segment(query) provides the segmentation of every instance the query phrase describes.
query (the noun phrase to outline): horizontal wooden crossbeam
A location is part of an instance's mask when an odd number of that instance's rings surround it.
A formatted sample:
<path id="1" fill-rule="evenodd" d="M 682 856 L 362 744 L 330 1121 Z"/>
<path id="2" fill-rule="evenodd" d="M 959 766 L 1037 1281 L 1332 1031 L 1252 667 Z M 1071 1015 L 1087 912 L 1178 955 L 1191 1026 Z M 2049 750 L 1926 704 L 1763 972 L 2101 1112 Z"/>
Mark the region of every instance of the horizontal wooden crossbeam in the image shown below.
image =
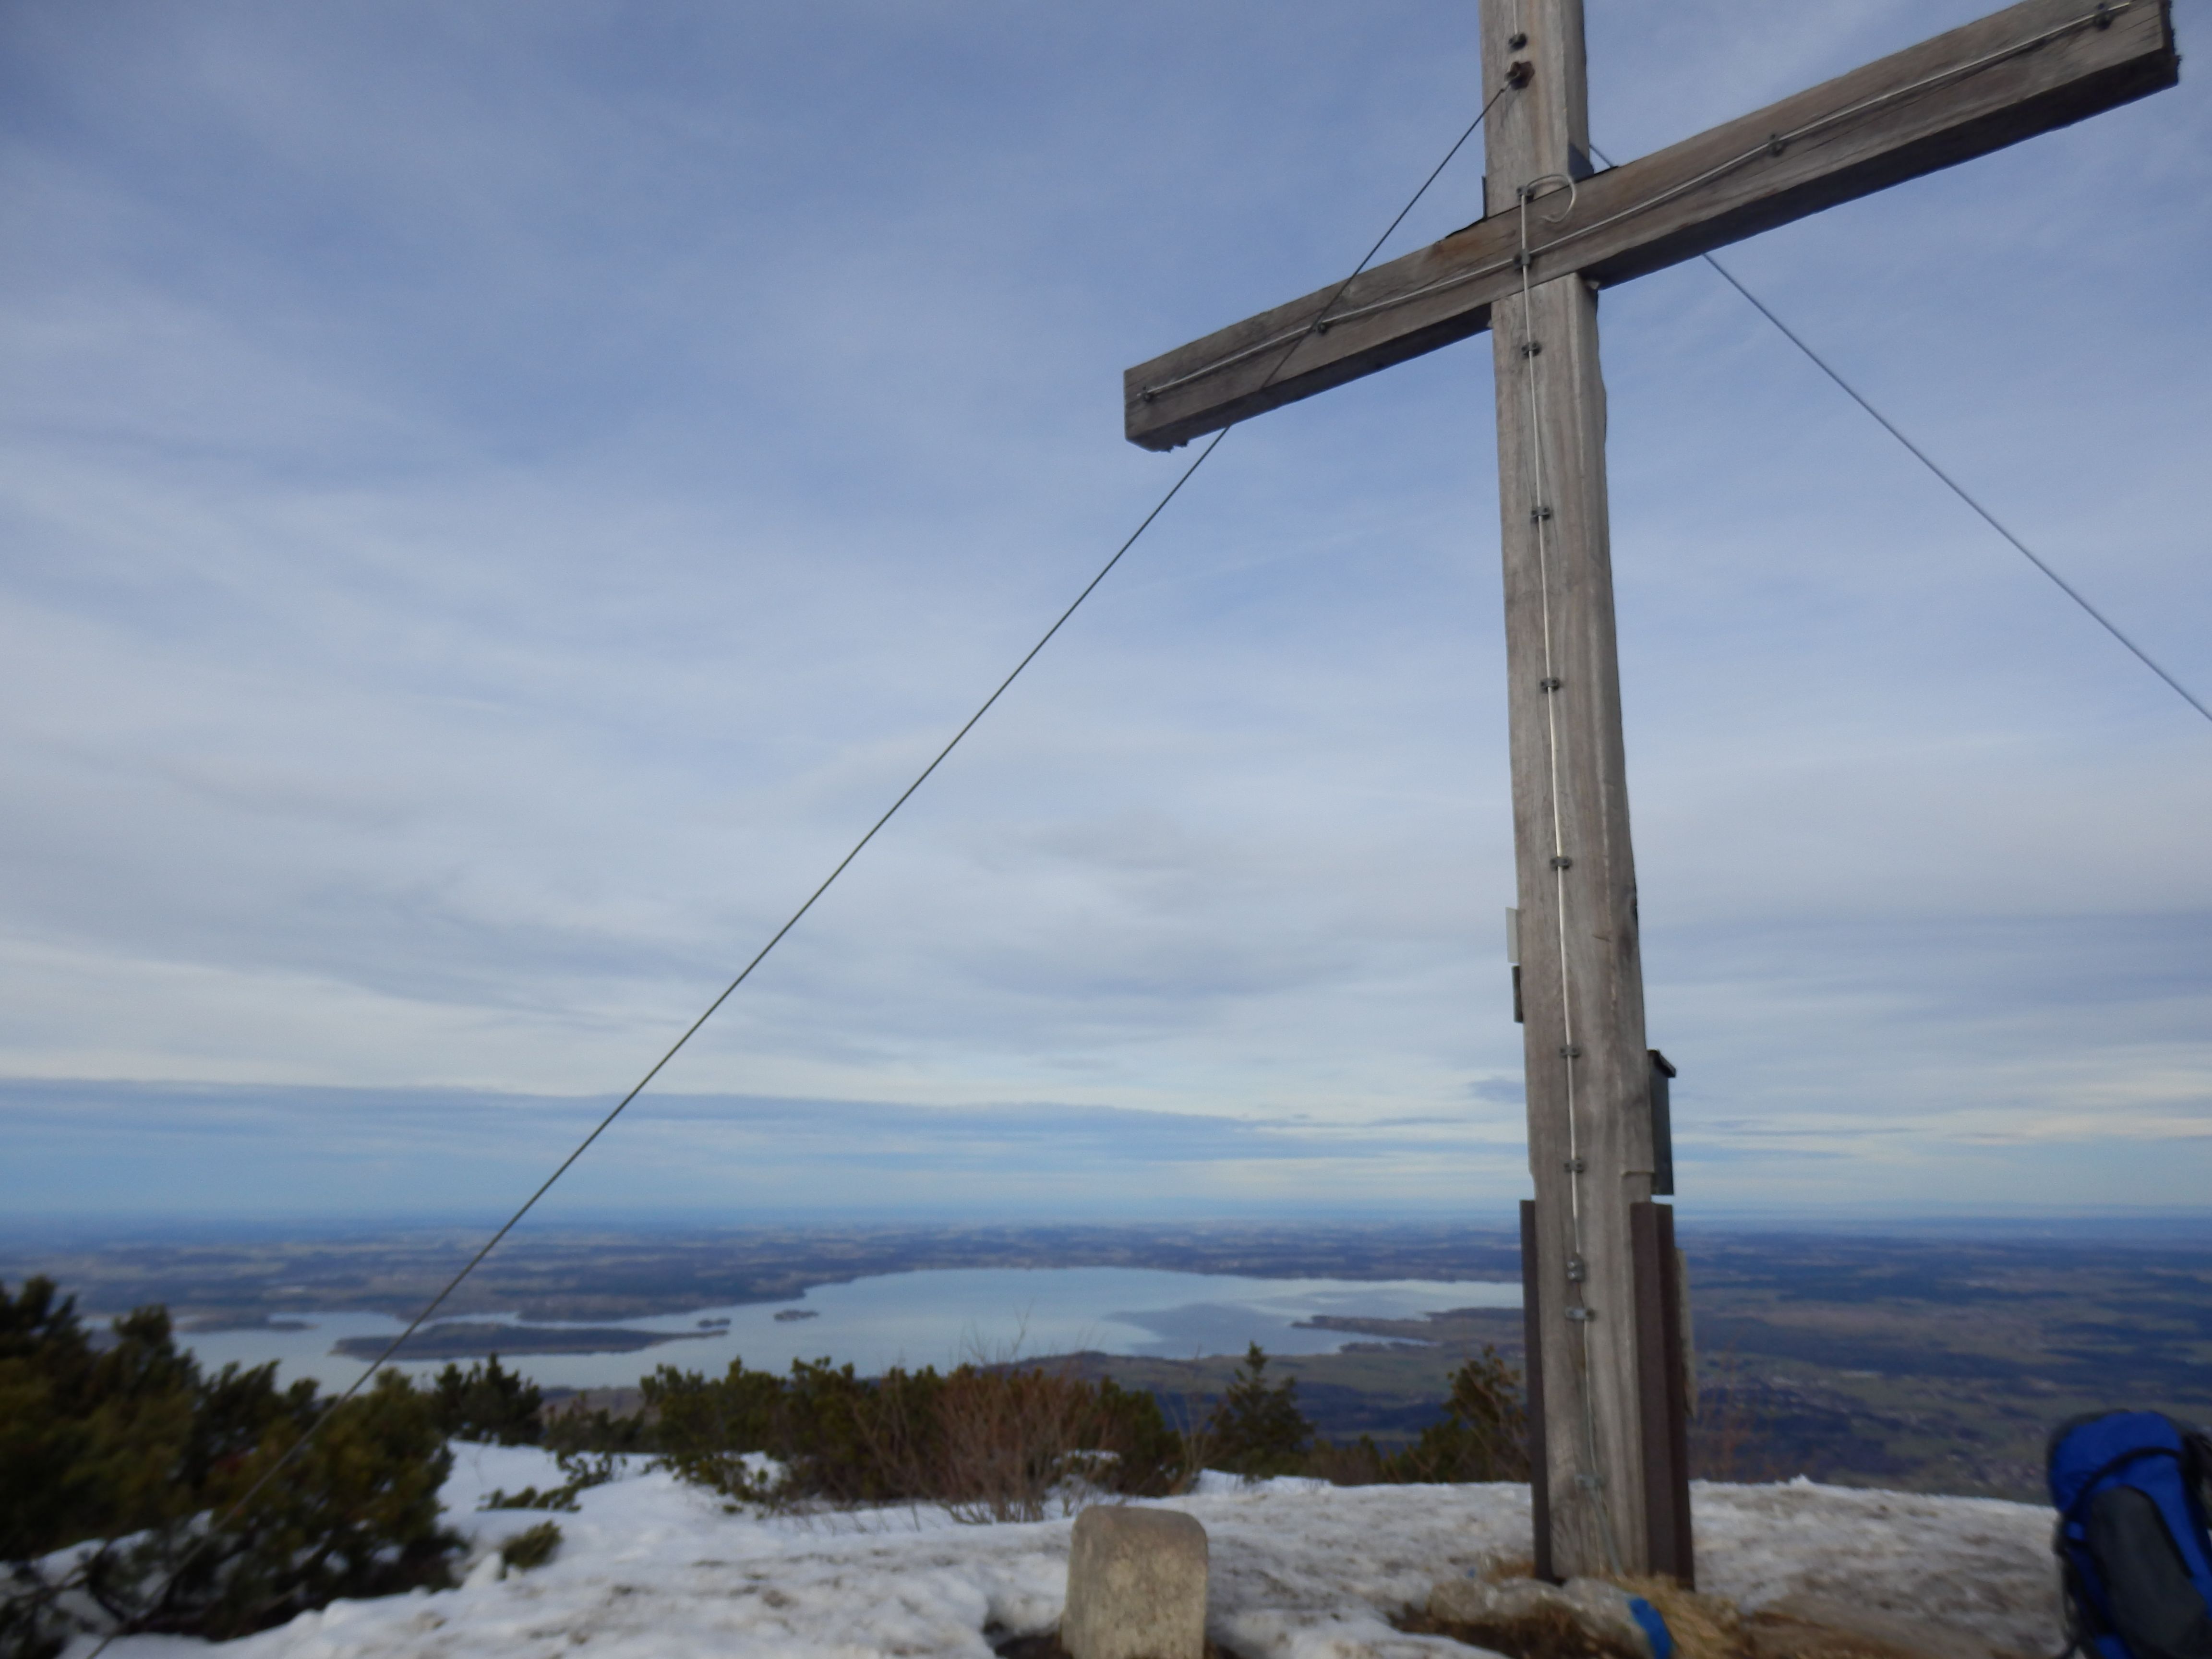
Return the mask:
<path id="1" fill-rule="evenodd" d="M 1485 331 L 1493 301 L 1520 288 L 1524 234 L 1532 284 L 1577 271 L 1603 285 L 1623 282 L 1905 179 L 1963 161 L 2168 87 L 2179 79 L 2168 0 L 2027 0 L 1645 157 L 1578 182 L 1543 181 L 1524 212 L 1515 198 L 1522 181 L 1492 180 L 1492 197 L 1510 205 L 1426 248 L 1231 326 L 1126 372 L 1126 432 L 1132 442 L 1158 451 Z"/>

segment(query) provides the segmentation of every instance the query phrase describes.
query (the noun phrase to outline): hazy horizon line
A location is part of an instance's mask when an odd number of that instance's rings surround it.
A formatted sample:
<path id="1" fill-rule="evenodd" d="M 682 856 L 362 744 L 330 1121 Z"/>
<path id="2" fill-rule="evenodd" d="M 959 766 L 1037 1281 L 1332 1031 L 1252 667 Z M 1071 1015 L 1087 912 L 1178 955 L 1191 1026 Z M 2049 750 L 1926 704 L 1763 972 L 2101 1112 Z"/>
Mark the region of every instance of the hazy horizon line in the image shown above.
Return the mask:
<path id="1" fill-rule="evenodd" d="M 1518 1231 L 1512 1210 L 1449 1211 L 1401 1207 L 1386 1215 L 1370 1207 L 1216 1208 L 1178 1213 L 1071 1215 L 908 1208 L 872 1211 L 821 1207 L 750 1211 L 740 1218 L 704 1208 L 664 1209 L 610 1206 L 530 1221 L 516 1243 L 535 1235 L 619 1231 L 634 1233 L 884 1232 L 1176 1233 L 1194 1230 L 1239 1231 L 1292 1227 L 1376 1234 L 1451 1230 L 1503 1233 Z M 2212 1233 L 2212 1216 L 2198 1206 L 2166 1206 L 2052 1207 L 1958 1205 L 1942 1207 L 1705 1206 L 1674 1204 L 1680 1225 L 1690 1231 L 1796 1233 L 1887 1231 L 2170 1231 Z M 0 1221 L 0 1241 L 18 1247 L 62 1234 L 143 1240 L 167 1237 L 358 1237 L 456 1230 L 490 1231 L 507 1218 L 505 1212 L 441 1210 L 243 1215 L 77 1209 L 16 1213 Z"/>

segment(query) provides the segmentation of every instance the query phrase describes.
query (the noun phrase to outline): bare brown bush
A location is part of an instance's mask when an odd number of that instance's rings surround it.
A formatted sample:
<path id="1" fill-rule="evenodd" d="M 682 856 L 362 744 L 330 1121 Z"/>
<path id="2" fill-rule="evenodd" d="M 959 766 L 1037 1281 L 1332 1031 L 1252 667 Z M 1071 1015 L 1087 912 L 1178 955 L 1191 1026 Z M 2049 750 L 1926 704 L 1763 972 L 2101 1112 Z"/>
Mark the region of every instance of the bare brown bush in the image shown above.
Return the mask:
<path id="1" fill-rule="evenodd" d="M 1110 1427 L 1097 1407 L 1097 1391 L 1066 1370 L 962 1368 L 949 1376 L 937 1405 L 937 1468 L 927 1488 L 938 1493 L 955 1518 L 975 1522 L 1037 1521 L 1045 1518 L 1055 1489 L 1070 1475 L 1079 1475 L 1086 1461 L 1103 1462 L 1119 1449 L 1105 1443 Z"/>

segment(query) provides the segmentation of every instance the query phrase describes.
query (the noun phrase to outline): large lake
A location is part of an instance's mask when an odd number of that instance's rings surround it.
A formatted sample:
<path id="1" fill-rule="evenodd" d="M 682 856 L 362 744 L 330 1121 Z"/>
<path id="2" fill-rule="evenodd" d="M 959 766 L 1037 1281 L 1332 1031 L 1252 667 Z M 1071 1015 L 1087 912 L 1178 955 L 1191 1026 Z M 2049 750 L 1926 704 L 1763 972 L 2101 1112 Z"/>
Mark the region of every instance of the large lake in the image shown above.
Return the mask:
<path id="1" fill-rule="evenodd" d="M 872 1374 L 895 1364 L 946 1366 L 977 1356 L 990 1359 L 1085 1350 L 1179 1358 L 1241 1352 L 1253 1340 L 1274 1355 L 1333 1352 L 1356 1334 L 1302 1327 L 1317 1316 L 1416 1319 L 1431 1310 L 1519 1305 L 1519 1284 L 1474 1281 L 1281 1279 L 1113 1268 L 920 1270 L 812 1288 L 798 1301 L 708 1308 L 646 1319 L 592 1322 L 592 1328 L 680 1334 L 685 1338 L 635 1352 L 502 1357 L 502 1362 L 545 1387 L 627 1386 L 664 1363 L 717 1375 L 740 1356 L 749 1368 L 782 1370 L 795 1358 L 828 1358 Z M 332 1343 L 349 1337 L 390 1339 L 404 1323 L 377 1314 L 299 1314 L 307 1328 L 179 1333 L 204 1367 L 279 1361 L 283 1380 L 311 1376 L 333 1391 L 353 1382 L 364 1363 L 332 1354 Z M 400 1368 L 417 1375 L 440 1368 L 439 1362 L 410 1362 Z"/>

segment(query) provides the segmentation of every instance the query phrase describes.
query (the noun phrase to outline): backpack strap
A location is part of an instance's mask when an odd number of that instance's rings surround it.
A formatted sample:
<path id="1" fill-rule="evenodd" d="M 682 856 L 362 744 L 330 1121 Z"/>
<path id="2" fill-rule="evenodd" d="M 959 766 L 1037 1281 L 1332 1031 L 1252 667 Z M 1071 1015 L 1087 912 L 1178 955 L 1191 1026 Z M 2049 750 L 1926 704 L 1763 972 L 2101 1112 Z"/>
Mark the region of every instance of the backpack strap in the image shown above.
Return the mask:
<path id="1" fill-rule="evenodd" d="M 2186 1468 L 2188 1462 L 2182 1449 L 2156 1446 L 2138 1446 L 2118 1455 L 2099 1466 L 2081 1483 L 2075 1496 L 2060 1516 L 2062 1524 L 2075 1518 L 2075 1513 L 2094 1496 L 2100 1483 L 2134 1462 L 2148 1457 L 2170 1457 Z"/>
<path id="2" fill-rule="evenodd" d="M 2101 1659 L 2095 1641 L 2095 1626 L 2102 1615 L 2091 1600 L 2067 1537 L 2067 1518 L 2061 1515 L 2054 1527 L 2051 1546 L 2060 1579 L 2061 1607 L 2066 1645 L 2053 1659 L 2070 1659 L 2078 1653 L 2087 1659 Z"/>

